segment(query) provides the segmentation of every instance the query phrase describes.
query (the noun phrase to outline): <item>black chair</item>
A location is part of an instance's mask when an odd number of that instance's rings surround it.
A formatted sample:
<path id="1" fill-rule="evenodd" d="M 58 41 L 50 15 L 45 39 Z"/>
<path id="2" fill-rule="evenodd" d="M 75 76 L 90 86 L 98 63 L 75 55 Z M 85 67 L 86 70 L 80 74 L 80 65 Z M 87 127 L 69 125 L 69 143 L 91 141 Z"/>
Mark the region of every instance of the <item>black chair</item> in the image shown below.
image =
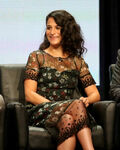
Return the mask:
<path id="1" fill-rule="evenodd" d="M 6 115 L 6 144 L 5 149 L 7 150 L 11 147 L 13 148 L 11 149 L 23 150 L 27 149 L 34 150 L 55 150 L 56 148 L 56 143 L 53 142 L 48 132 L 43 128 L 28 126 L 27 121 L 27 114 L 24 105 L 26 104 L 25 103 L 23 81 L 24 68 L 25 66 L 24 64 L 22 65 L 0 65 L 0 84 L 1 89 L 0 94 L 1 92 L 5 100 L 6 106 L 7 104 Z M 97 122 L 97 127 L 92 129 L 92 133 L 93 143 L 96 150 L 112 150 L 114 147 L 113 141 L 114 137 L 114 127 L 115 115 L 116 105 L 115 101 L 111 101 L 105 100 L 107 101 L 101 101 L 94 104 L 93 104 L 91 113 L 93 114 Z M 12 138 L 10 138 L 11 136 L 12 134 Z"/>
<path id="2" fill-rule="evenodd" d="M 4 150 L 4 123 L 5 109 L 5 103 L 3 99 L 2 95 L 0 95 L 0 150 Z"/>

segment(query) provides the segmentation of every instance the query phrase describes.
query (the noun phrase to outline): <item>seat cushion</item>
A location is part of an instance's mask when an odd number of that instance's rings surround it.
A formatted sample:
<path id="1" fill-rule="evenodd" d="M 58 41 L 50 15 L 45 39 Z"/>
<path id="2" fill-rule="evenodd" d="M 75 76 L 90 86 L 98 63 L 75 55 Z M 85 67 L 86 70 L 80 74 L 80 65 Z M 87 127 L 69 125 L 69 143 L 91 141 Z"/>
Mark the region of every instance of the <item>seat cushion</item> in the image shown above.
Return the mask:
<path id="1" fill-rule="evenodd" d="M 47 130 L 43 128 L 33 127 L 30 126 L 29 129 L 29 143 L 30 149 L 39 150 L 37 149 L 44 150 L 54 150 L 54 149 L 56 150 L 56 143 L 52 141 L 52 139 L 50 135 Z"/>
<path id="2" fill-rule="evenodd" d="M 35 150 L 39 150 L 37 149 L 44 150 L 54 150 L 54 149 L 56 150 L 56 144 L 53 140 L 52 142 L 52 139 L 50 135 L 46 129 L 42 128 L 34 127 L 30 126 L 29 129 L 29 143 L 30 149 Z M 103 130 L 101 126 L 98 125 L 92 129 L 92 135 L 93 143 L 95 148 L 103 148 L 104 146 L 104 141 Z"/>

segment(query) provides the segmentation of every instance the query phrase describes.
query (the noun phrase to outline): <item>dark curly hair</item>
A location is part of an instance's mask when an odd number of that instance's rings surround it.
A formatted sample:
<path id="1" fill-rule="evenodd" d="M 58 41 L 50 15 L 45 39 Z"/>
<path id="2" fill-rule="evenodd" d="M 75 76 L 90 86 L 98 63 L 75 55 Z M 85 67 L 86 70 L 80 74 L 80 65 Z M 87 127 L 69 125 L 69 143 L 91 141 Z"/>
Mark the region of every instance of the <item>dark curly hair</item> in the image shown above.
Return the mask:
<path id="1" fill-rule="evenodd" d="M 75 56 L 75 55 L 80 56 L 87 50 L 84 46 L 84 40 L 82 34 L 81 28 L 80 27 L 76 22 L 74 18 L 71 14 L 64 10 L 57 10 L 53 11 L 47 15 L 46 20 L 46 25 L 48 20 L 51 17 L 53 17 L 57 25 L 61 26 L 61 31 L 62 39 L 61 44 L 62 46 L 64 51 Z M 46 36 L 46 33 L 44 36 L 44 40 L 41 44 L 39 48 L 39 49 L 43 50 L 49 47 L 50 44 Z"/>

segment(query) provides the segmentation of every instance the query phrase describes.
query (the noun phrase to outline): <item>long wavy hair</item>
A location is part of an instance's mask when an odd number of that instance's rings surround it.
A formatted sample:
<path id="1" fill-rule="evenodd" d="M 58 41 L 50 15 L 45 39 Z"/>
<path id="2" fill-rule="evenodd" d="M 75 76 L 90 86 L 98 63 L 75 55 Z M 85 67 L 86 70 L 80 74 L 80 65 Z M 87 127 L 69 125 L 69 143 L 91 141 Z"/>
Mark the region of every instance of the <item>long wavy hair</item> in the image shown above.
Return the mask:
<path id="1" fill-rule="evenodd" d="M 74 18 L 71 14 L 64 10 L 56 10 L 54 11 L 53 11 L 46 16 L 46 24 L 47 26 L 47 22 L 50 17 L 54 18 L 55 21 L 57 25 L 61 27 L 61 31 L 62 39 L 61 44 L 64 51 L 65 52 L 75 56 L 79 56 L 79 57 L 86 51 L 88 50 L 84 47 L 84 40 L 82 34 L 81 28 L 80 25 L 77 24 Z M 44 40 L 41 44 L 39 48 L 39 49 L 43 50 L 49 47 L 50 44 L 46 36 L 46 32 L 44 36 Z"/>

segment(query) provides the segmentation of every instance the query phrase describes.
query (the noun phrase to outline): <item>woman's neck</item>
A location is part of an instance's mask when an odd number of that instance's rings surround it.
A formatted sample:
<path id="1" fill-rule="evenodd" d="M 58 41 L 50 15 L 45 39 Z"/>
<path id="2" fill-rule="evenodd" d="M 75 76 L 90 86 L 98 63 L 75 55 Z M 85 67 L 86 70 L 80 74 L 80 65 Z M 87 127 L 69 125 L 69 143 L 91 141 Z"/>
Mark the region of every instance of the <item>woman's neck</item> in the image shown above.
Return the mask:
<path id="1" fill-rule="evenodd" d="M 46 50 L 45 48 L 45 52 L 46 52 L 51 55 L 55 57 L 59 57 L 64 58 L 68 57 L 68 54 L 64 53 L 63 48 L 60 46 L 56 48 L 51 46 L 49 46 Z"/>

